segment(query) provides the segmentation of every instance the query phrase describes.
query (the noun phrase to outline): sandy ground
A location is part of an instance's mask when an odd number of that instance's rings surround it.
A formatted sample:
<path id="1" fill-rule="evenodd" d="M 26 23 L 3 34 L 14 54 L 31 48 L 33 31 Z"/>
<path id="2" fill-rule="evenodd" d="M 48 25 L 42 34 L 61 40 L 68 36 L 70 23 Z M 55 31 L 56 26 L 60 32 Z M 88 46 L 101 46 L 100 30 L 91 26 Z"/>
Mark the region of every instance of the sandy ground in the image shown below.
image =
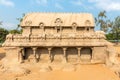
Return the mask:
<path id="1" fill-rule="evenodd" d="M 101 64 L 89 65 L 78 65 L 76 71 L 69 71 L 55 70 L 48 72 L 40 72 L 40 68 L 38 64 L 34 65 L 33 67 L 29 67 L 31 71 L 31 73 L 30 74 L 18 77 L 13 74 L 5 73 L 0 72 L 0 80 L 119 80 L 118 76 L 108 68 Z M 4 52 L 4 51 L 1 47 L 0 49 L 0 60 L 5 57 Z M 120 50 L 120 46 L 119 49 L 117 46 L 117 50 Z"/>
<path id="2" fill-rule="evenodd" d="M 116 49 L 119 54 L 120 52 L 120 46 L 115 46 L 115 50 Z"/>

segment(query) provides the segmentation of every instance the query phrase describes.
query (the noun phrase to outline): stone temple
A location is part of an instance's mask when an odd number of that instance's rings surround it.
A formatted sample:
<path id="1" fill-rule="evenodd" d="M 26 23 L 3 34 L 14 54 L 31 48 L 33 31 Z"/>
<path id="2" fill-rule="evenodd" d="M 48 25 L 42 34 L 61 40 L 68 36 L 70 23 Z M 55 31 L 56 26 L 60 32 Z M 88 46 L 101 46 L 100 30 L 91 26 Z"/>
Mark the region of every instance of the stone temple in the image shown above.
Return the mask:
<path id="1" fill-rule="evenodd" d="M 72 63 L 76 62 L 83 63 L 90 63 L 88 64 L 97 63 L 105 63 L 108 56 L 109 55 L 107 49 L 109 44 L 112 44 L 105 40 L 105 36 L 103 31 L 95 31 L 94 29 L 95 25 L 94 18 L 92 15 L 93 14 L 85 13 L 27 13 L 20 24 L 21 27 L 23 31 L 22 34 L 11 34 L 7 35 L 6 40 L 3 45 L 6 51 L 6 58 L 11 61 L 16 61 L 21 63 L 24 62 L 43 62 L 53 62 Z"/>

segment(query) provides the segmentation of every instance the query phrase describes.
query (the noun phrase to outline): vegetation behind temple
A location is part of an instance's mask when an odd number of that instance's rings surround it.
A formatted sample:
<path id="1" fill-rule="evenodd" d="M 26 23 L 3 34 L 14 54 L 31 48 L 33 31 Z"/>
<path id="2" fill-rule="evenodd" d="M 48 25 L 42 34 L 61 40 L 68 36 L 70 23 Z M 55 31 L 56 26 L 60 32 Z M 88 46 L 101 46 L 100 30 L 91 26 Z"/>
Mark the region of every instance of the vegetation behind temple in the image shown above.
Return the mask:
<path id="1" fill-rule="evenodd" d="M 22 30 L 15 30 L 17 29 L 12 30 L 8 30 L 0 27 L 0 43 L 3 43 L 5 41 L 6 35 L 10 33 L 13 34 L 18 34 L 22 33 Z"/>
<path id="2" fill-rule="evenodd" d="M 106 13 L 106 11 L 101 11 L 95 19 L 96 27 L 97 27 L 101 28 L 99 29 L 105 32 L 106 34 L 107 41 L 108 40 L 114 42 L 119 42 L 120 40 L 120 16 L 117 16 L 112 22 L 111 20 L 107 18 Z M 10 30 L 5 29 L 1 27 L 2 26 L 2 22 L 0 22 L 0 39 L 0 43 L 3 43 L 5 41 L 6 35 L 10 33 L 13 34 L 18 34 L 22 33 L 22 30 L 21 29 L 17 29 L 21 26 L 18 24 L 18 26 L 16 29 Z M 18 18 L 16 19 L 20 21 L 18 22 L 20 22 L 24 19 L 22 18 Z M 23 17 L 26 15 L 24 14 L 21 16 Z"/>
<path id="3" fill-rule="evenodd" d="M 108 19 L 106 13 L 106 11 L 101 11 L 95 19 L 96 27 L 99 27 L 102 32 L 103 30 L 106 34 L 106 39 L 113 42 L 120 42 L 120 16 L 118 16 L 112 20 Z"/>

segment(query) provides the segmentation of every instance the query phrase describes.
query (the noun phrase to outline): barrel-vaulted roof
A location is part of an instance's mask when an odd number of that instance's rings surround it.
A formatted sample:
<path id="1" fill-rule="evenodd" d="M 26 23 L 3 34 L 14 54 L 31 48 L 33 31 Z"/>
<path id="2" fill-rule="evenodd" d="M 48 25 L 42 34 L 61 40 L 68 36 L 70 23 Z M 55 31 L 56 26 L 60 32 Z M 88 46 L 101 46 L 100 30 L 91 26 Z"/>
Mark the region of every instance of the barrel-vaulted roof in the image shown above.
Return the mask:
<path id="1" fill-rule="evenodd" d="M 83 26 L 88 26 L 93 27 L 95 26 L 94 21 L 94 16 L 93 18 L 92 14 L 88 13 L 30 13 L 26 14 L 24 18 L 23 19 L 23 20 L 20 25 L 23 27 L 28 26 L 40 26 L 41 24 L 45 26 L 54 26 L 58 25 L 63 26 L 70 26 L 75 25 L 80 27 Z"/>

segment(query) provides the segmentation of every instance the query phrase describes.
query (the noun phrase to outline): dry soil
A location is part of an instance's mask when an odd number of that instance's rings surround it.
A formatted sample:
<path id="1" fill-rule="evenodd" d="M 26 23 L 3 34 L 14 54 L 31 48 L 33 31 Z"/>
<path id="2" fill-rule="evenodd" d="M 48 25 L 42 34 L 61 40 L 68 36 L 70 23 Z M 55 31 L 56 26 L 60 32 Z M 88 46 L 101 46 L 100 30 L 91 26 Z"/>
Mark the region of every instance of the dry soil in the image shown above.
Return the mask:
<path id="1" fill-rule="evenodd" d="M 0 72 L 0 80 L 119 80 L 118 76 L 108 68 L 101 64 L 95 64 L 93 65 L 78 65 L 76 71 L 69 71 L 55 70 L 48 72 L 40 72 L 40 70 L 39 65 L 33 65 L 33 67 L 30 67 L 31 71 L 31 73 L 27 75 L 21 76 L 17 76 L 14 74 L 12 74 Z M 5 53 L 4 55 L 5 51 L 1 48 L 0 49 L 0 60 L 1 60 L 5 57 Z M 120 47 L 115 48 L 119 51 L 120 51 Z"/>

